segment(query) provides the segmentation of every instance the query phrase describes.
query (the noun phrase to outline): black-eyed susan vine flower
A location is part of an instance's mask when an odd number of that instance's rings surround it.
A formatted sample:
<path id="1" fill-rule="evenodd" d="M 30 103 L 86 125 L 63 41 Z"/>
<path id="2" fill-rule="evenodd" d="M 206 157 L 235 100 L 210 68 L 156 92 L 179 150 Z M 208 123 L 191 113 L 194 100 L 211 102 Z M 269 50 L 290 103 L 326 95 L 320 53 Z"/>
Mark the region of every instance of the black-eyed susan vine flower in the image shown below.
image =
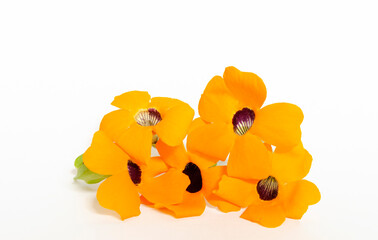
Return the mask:
<path id="1" fill-rule="evenodd" d="M 102 131 L 98 131 L 94 135 L 91 145 L 83 155 L 83 160 L 86 167 L 93 172 L 103 175 L 110 175 L 99 187 L 97 193 L 97 198 L 101 206 L 115 211 L 124 219 L 139 215 L 140 197 L 139 192 L 161 203 L 168 204 L 174 204 L 182 201 L 184 192 L 190 182 L 188 178 L 182 175 L 180 171 L 172 168 L 168 168 L 164 162 L 158 157 L 152 157 L 146 165 L 143 160 L 131 157 L 127 152 L 115 143 Z M 173 183 L 172 179 L 176 180 Z"/>
<path id="2" fill-rule="evenodd" d="M 183 201 L 181 203 L 173 204 L 151 204 L 148 197 L 144 196 L 148 201 L 143 202 L 147 205 L 160 209 L 168 210 L 172 215 L 178 218 L 196 216 L 201 215 L 205 209 L 206 205 L 205 198 L 210 201 L 217 197 L 213 194 L 213 190 L 217 187 L 221 178 L 225 173 L 225 166 L 215 166 L 213 161 L 204 157 L 186 151 L 183 144 L 173 147 L 169 146 L 162 141 L 158 141 L 156 147 L 159 152 L 162 159 L 168 166 L 179 170 L 190 179 L 190 184 L 187 186 Z M 223 205 L 227 205 L 226 200 L 219 199 L 218 201 L 223 203 Z"/>
<path id="3" fill-rule="evenodd" d="M 315 204 L 320 200 L 320 192 L 314 184 L 308 181 L 303 179 L 310 170 L 312 159 L 311 155 L 303 148 L 302 144 L 300 144 L 290 150 L 285 150 L 276 148 L 273 153 L 269 152 L 272 166 L 271 170 L 266 176 L 257 179 L 252 176 L 246 178 L 244 174 L 234 177 L 230 177 L 225 174 L 219 184 L 219 189 L 213 191 L 216 195 L 242 208 L 247 207 L 246 211 L 240 217 L 260 224 L 266 227 L 276 227 L 280 225 L 284 222 L 286 217 L 296 219 L 300 219 L 307 210 L 308 206 Z"/>
<path id="4" fill-rule="evenodd" d="M 255 74 L 247 72 L 242 72 L 233 67 L 227 67 L 222 77 L 216 76 L 209 82 L 200 99 L 198 108 L 200 117 L 206 124 L 196 129 L 188 138 L 188 148 L 193 152 L 198 152 L 221 160 L 225 160 L 230 152 L 233 159 L 237 158 L 242 161 L 239 157 L 247 155 L 251 158 L 259 159 L 264 156 L 254 156 L 254 152 L 242 153 L 248 149 L 239 145 L 255 145 L 255 148 L 263 149 L 263 142 L 277 146 L 290 148 L 298 144 L 301 138 L 301 134 L 300 125 L 303 119 L 303 114 L 300 108 L 292 104 L 286 103 L 279 103 L 268 105 L 261 108 L 266 98 L 266 88 L 264 82 Z"/>
<path id="5" fill-rule="evenodd" d="M 165 97 L 157 97 L 151 98 L 148 92 L 138 91 L 131 91 L 116 97 L 111 104 L 121 109 L 109 113 L 105 115 L 100 125 L 100 130 L 104 131 L 110 138 L 129 153 L 132 157 L 141 159 L 144 163 L 148 160 L 150 156 L 151 143 L 155 144 L 158 139 L 171 146 L 179 145 L 186 136 L 189 127 L 192 121 L 194 114 L 194 110 L 187 104 L 179 100 Z"/>
<path id="6" fill-rule="evenodd" d="M 216 76 L 208 84 L 201 97 L 199 104 L 200 118 L 193 120 L 194 111 L 188 104 L 176 99 L 159 97 L 151 98 L 147 92 L 139 91 L 130 91 L 114 98 L 112 105 L 121 108 L 105 115 L 100 125 L 100 130 L 94 134 L 92 143 L 86 152 L 74 162 L 79 171 L 75 179 L 81 179 L 89 183 L 96 183 L 104 180 L 98 188 L 97 198 L 101 206 L 118 212 L 122 219 L 140 215 L 139 207 L 141 203 L 167 212 L 178 218 L 202 215 L 206 205 L 205 199 L 223 212 L 238 211 L 242 208 L 247 208 L 240 217 L 267 227 L 276 227 L 282 224 L 286 218 L 300 219 L 310 205 L 317 203 L 320 199 L 319 189 L 312 183 L 303 179 L 310 170 L 312 157 L 302 146 L 300 126 L 303 120 L 303 114 L 300 108 L 292 104 L 278 103 L 262 107 L 266 97 L 265 83 L 256 74 L 240 71 L 233 67 L 227 67 L 222 77 Z M 151 158 L 151 146 L 156 146 L 160 156 Z M 227 166 L 217 166 L 216 162 L 227 160 Z M 188 133 L 187 151 L 182 142 Z M 272 145 L 277 148 L 272 152 Z"/>

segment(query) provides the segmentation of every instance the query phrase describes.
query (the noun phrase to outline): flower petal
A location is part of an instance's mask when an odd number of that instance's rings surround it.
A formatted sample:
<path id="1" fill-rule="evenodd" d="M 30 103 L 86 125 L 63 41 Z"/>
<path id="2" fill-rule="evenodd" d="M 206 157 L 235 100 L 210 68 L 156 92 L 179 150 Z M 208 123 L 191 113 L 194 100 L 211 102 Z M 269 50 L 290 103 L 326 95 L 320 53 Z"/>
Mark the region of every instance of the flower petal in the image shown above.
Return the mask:
<path id="1" fill-rule="evenodd" d="M 102 120 L 100 126 L 100 130 L 106 133 L 106 134 L 111 140 L 116 141 L 117 141 L 121 134 L 135 121 L 134 119 L 129 112 L 122 109 L 120 109 L 111 112 L 105 115 Z"/>
<path id="2" fill-rule="evenodd" d="M 137 123 L 133 123 L 119 138 L 118 142 L 119 146 L 129 154 L 132 159 L 136 161 L 140 164 L 146 164 L 150 158 L 151 154 L 152 140 L 152 128 L 150 127 L 141 126 Z"/>
<path id="3" fill-rule="evenodd" d="M 177 105 L 182 104 L 187 104 L 177 99 L 170 98 L 166 97 L 154 97 L 153 99 L 152 97 L 150 104 L 149 103 L 149 108 L 154 108 L 158 110 L 162 117 L 163 116 L 164 116 L 168 110 Z"/>
<path id="4" fill-rule="evenodd" d="M 174 146 L 181 144 L 187 133 L 194 116 L 194 111 L 189 105 L 185 104 L 180 104 L 171 108 L 162 116 L 162 120 L 154 127 L 156 133 L 161 140 L 164 141 L 167 145 Z"/>
<path id="5" fill-rule="evenodd" d="M 195 154 L 190 152 L 188 153 L 190 161 L 198 166 L 201 170 L 201 172 L 206 170 L 215 165 L 214 162 L 217 161 L 213 159 L 204 155 L 199 154 Z"/>
<path id="6" fill-rule="evenodd" d="M 207 196 L 206 199 L 212 206 L 218 207 L 219 210 L 225 213 L 231 212 L 238 211 L 241 209 L 240 207 L 233 204 L 219 197 L 214 194 Z"/>
<path id="7" fill-rule="evenodd" d="M 283 191 L 284 205 L 285 212 L 287 217 L 295 219 L 301 219 L 303 215 L 307 210 L 309 205 L 315 204 L 320 201 L 321 195 L 318 188 L 313 183 L 306 180 L 302 180 L 290 183 L 286 185 Z"/>
<path id="8" fill-rule="evenodd" d="M 168 169 L 167 165 L 166 165 L 161 157 L 151 157 L 151 159 L 149 160 L 147 165 L 142 165 L 140 166 L 142 173 L 142 181 L 144 181 L 149 178 L 150 179 L 154 177 L 167 171 Z"/>
<path id="9" fill-rule="evenodd" d="M 184 194 L 190 182 L 189 178 L 179 170 L 171 168 L 164 174 L 158 177 L 152 179 L 143 183 L 139 187 L 139 191 L 148 201 L 158 205 L 161 204 L 165 206 L 182 202 Z"/>
<path id="10" fill-rule="evenodd" d="M 271 158 L 269 157 L 268 150 L 259 138 L 251 134 L 245 134 L 245 135 L 236 137 L 235 143 L 231 151 L 228 162 L 227 172 L 229 176 L 246 179 L 262 179 L 266 178 L 271 174 L 272 168 Z"/>
<path id="11" fill-rule="evenodd" d="M 171 211 L 173 216 L 177 218 L 189 217 L 198 216 L 202 215 L 206 207 L 206 203 L 203 194 L 200 192 L 194 193 L 190 193 L 186 192 L 184 195 L 184 198 L 182 203 L 173 205 L 170 205 L 164 206 Z"/>
<path id="12" fill-rule="evenodd" d="M 222 176 L 226 174 L 227 168 L 226 166 L 214 166 L 216 167 L 205 168 L 201 169 L 203 184 L 202 192 L 203 192 L 208 202 L 212 205 L 216 207 L 221 211 L 224 212 L 239 211 L 240 207 L 233 204 L 219 197 L 212 192 L 217 189 Z"/>
<path id="13" fill-rule="evenodd" d="M 227 168 L 226 166 L 216 166 L 214 167 L 213 167 L 201 169 L 201 173 L 203 181 L 203 187 L 202 189 L 205 196 L 206 197 L 213 194 L 213 191 L 217 189 L 218 187 L 219 181 L 221 180 L 222 176 L 226 174 Z"/>
<path id="14" fill-rule="evenodd" d="M 99 174 L 106 175 L 113 175 L 119 172 L 123 171 L 127 169 L 127 161 L 131 158 L 124 152 L 106 136 L 104 132 L 99 131 L 94 134 L 91 146 L 87 150 L 83 155 L 83 160 L 86 167 L 92 171 Z"/>
<path id="15" fill-rule="evenodd" d="M 184 169 L 186 164 L 189 162 L 189 158 L 184 146 L 182 143 L 174 147 L 169 146 L 162 141 L 158 141 L 156 144 L 156 148 L 164 162 L 170 166 L 179 169 Z"/>
<path id="16" fill-rule="evenodd" d="M 129 91 L 131 92 L 127 92 L 115 97 L 112 103 L 111 102 L 112 105 L 125 110 L 129 111 L 131 114 L 131 116 L 134 116 L 138 111 L 142 109 L 146 109 L 148 105 L 151 98 L 148 92 L 144 91 Z"/>
<path id="17" fill-rule="evenodd" d="M 311 167 L 312 160 L 312 156 L 308 152 L 308 151 L 304 149 L 302 144 L 300 144 L 288 151 L 283 152 L 277 147 L 275 151 L 272 155 L 273 176 L 274 176 L 282 183 L 296 181 L 303 179 L 308 173 Z"/>
<path id="18" fill-rule="evenodd" d="M 266 142 L 273 145 L 281 147 L 290 148 L 300 143 L 301 135 L 301 131 L 300 126 L 303 120 L 303 114 L 300 108 L 295 105 L 287 103 L 277 103 L 268 105 L 263 108 L 256 113 L 256 117 L 253 125 L 251 129 L 253 133 L 259 136 Z"/>
<path id="19" fill-rule="evenodd" d="M 260 77 L 253 73 L 247 72 L 243 72 L 234 67 L 226 67 L 223 77 L 227 88 L 231 91 L 235 98 L 239 99 L 243 103 L 254 110 L 258 110 L 263 104 L 266 98 L 267 91 L 264 83 Z"/>
<path id="20" fill-rule="evenodd" d="M 141 194 L 140 198 L 141 204 L 148 205 L 146 206 L 151 206 L 151 208 L 154 204 L 149 201 L 143 196 Z"/>
<path id="21" fill-rule="evenodd" d="M 273 149 L 271 145 L 267 143 L 264 143 L 265 146 L 269 152 L 273 152 Z"/>
<path id="22" fill-rule="evenodd" d="M 207 124 L 192 131 L 188 136 L 187 143 L 188 151 L 195 153 L 200 153 L 215 159 L 215 163 L 219 160 L 224 161 L 227 157 L 233 144 L 236 135 L 233 131 L 232 124 L 216 123 L 211 124 Z"/>
<path id="23" fill-rule="evenodd" d="M 204 120 L 208 122 L 220 122 L 231 123 L 233 116 L 239 107 L 239 102 L 232 94 L 228 89 L 225 84 L 224 80 L 219 76 L 215 76 L 207 85 L 200 99 L 198 108 L 200 116 Z"/>
<path id="24" fill-rule="evenodd" d="M 194 119 L 190 125 L 188 130 L 188 134 L 199 127 L 200 127 L 206 124 L 206 122 L 204 122 L 200 117 L 195 119 Z"/>
<path id="25" fill-rule="evenodd" d="M 229 177 L 225 175 L 224 174 L 219 184 L 219 189 L 214 191 L 214 194 L 240 207 L 246 207 L 250 204 L 253 199 L 253 190 L 254 185 L 248 182 L 235 178 Z"/>
<path id="26" fill-rule="evenodd" d="M 265 227 L 273 228 L 276 227 L 280 226 L 285 220 L 285 214 L 280 204 L 261 204 L 257 205 L 250 205 L 244 212 L 240 217 L 247 220 L 258 223 L 259 224 Z"/>
<path id="27" fill-rule="evenodd" d="M 106 179 L 99 187 L 97 193 L 97 198 L 99 202 L 102 207 L 116 211 L 120 215 L 122 220 L 135 216 L 138 216 L 140 213 L 139 205 L 140 207 L 140 200 L 139 195 L 135 186 L 131 180 L 128 171 L 123 171 Z"/>

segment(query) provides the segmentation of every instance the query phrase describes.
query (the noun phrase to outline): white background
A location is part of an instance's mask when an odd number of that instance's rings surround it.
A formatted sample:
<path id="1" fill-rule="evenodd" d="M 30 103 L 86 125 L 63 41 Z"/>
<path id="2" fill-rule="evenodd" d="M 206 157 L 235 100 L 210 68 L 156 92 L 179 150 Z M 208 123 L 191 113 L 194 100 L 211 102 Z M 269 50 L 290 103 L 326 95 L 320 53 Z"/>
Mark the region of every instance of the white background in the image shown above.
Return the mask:
<path id="1" fill-rule="evenodd" d="M 159 1 L 72 1 L 29 1 L 3 0 L 0 4 L 0 239 L 257 239 L 377 239 L 378 198 L 377 183 L 378 67 L 378 8 L 375 1 L 266 1 L 252 2 L 190 1 L 186 3 Z M 95 198 L 96 187 L 72 181 L 75 174 L 73 162 L 89 145 L 103 115 L 114 109 L 110 104 L 114 96 L 130 90 L 148 90 L 152 96 L 165 96 L 178 98 L 189 103 L 196 111 L 199 98 L 208 81 L 215 75 L 222 75 L 225 67 L 231 65 L 257 74 L 265 81 L 268 91 L 266 104 L 277 102 L 291 102 L 301 107 L 306 116 L 302 128 L 304 145 L 314 157 L 312 169 L 307 179 L 316 183 L 322 194 L 322 201 L 311 207 L 301 221 L 287 220 L 280 228 L 268 229 L 239 218 L 240 213 L 223 214 L 211 207 L 200 217 L 177 220 L 152 209 L 142 207 L 142 215 L 121 222 L 115 213 L 100 207 Z"/>

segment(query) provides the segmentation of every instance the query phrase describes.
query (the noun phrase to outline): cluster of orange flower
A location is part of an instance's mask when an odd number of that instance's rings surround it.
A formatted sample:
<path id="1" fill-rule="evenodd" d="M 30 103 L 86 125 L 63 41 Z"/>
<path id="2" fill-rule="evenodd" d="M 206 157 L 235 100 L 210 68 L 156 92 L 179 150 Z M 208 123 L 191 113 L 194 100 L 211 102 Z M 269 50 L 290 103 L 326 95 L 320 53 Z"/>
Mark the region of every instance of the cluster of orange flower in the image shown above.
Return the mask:
<path id="1" fill-rule="evenodd" d="M 303 120 L 303 114 L 300 108 L 295 105 L 286 103 L 277 103 L 262 107 L 266 97 L 266 88 L 264 82 L 256 74 L 240 71 L 233 67 L 227 67 L 222 77 L 216 76 L 208 83 L 200 99 L 198 108 L 200 117 L 193 120 L 194 110 L 187 104 L 179 100 L 165 97 L 151 97 L 147 92 L 137 91 L 128 92 L 116 97 L 111 104 L 120 108 L 105 115 L 100 125 L 100 129 L 94 135 L 91 145 L 81 157 L 83 164 L 91 174 L 95 174 L 102 182 L 97 191 L 97 199 L 102 207 L 116 211 L 124 219 L 140 215 L 140 203 L 172 214 L 176 218 L 198 216 L 204 212 L 207 202 L 225 213 L 245 209 L 240 217 L 267 227 L 276 227 L 282 224 L 286 218 L 300 219 L 310 205 L 317 203 L 320 199 L 319 189 L 312 183 L 303 179 L 310 170 L 312 158 L 302 145 L 300 124 Z M 151 147 L 156 147 L 159 156 L 151 157 Z M 187 136 L 186 148 L 182 142 Z"/>

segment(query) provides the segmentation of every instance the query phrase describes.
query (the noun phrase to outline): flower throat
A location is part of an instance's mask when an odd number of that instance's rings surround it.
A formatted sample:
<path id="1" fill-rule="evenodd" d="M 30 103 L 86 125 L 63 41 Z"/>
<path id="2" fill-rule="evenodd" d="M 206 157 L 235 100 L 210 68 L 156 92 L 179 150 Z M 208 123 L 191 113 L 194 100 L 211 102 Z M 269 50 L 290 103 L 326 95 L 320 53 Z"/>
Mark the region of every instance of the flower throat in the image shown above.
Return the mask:
<path id="1" fill-rule="evenodd" d="M 244 108 L 241 110 L 237 111 L 234 115 L 232 120 L 234 132 L 239 135 L 241 136 L 245 134 L 252 126 L 255 119 L 255 115 L 254 111 L 248 108 Z"/>
<path id="2" fill-rule="evenodd" d="M 159 112 L 154 108 L 150 108 L 148 109 L 139 111 L 135 117 L 136 122 L 140 125 L 143 126 L 154 126 L 159 123 L 162 119 L 162 118 Z"/>
<path id="3" fill-rule="evenodd" d="M 134 184 L 137 185 L 141 182 L 141 175 L 142 173 L 140 167 L 135 163 L 130 160 L 128 160 L 128 171 L 131 179 Z"/>
<path id="4" fill-rule="evenodd" d="M 261 200 L 268 201 L 272 200 L 276 198 L 278 194 L 278 183 L 276 179 L 274 177 L 270 176 L 268 178 L 260 180 L 257 185 L 257 191 L 259 195 Z"/>
<path id="5" fill-rule="evenodd" d="M 188 176 L 190 180 L 190 184 L 187 188 L 186 191 L 190 192 L 191 193 L 195 193 L 201 190 L 202 188 L 202 177 L 201 172 L 198 166 L 195 164 L 191 162 L 189 162 L 185 167 L 184 171 L 182 172 Z"/>

